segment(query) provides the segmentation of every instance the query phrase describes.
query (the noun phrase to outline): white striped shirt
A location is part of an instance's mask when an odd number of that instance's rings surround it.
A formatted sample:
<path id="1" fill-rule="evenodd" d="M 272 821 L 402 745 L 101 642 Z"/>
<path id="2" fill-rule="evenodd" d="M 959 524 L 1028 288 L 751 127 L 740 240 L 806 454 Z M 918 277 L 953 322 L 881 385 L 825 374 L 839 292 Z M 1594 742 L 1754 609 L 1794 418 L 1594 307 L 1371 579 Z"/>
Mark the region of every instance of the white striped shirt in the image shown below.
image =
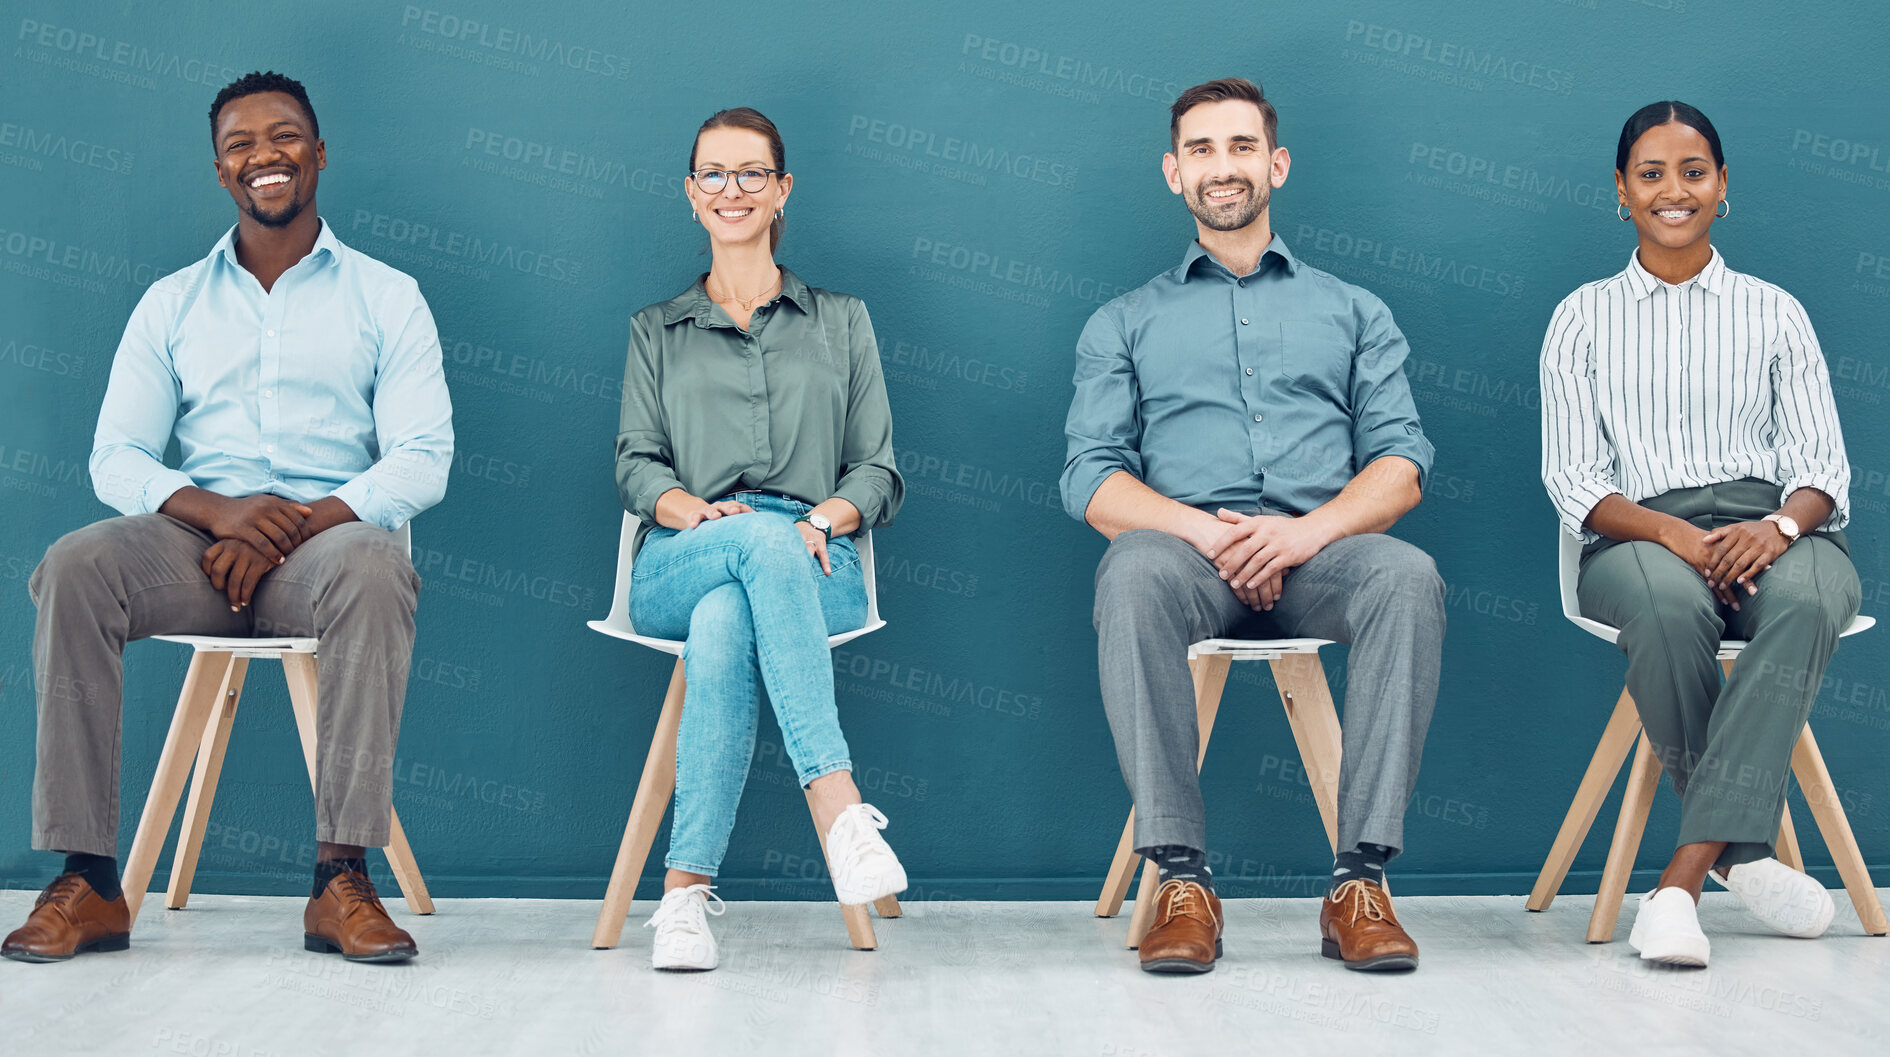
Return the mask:
<path id="1" fill-rule="evenodd" d="M 1779 484 L 1782 498 L 1803 487 L 1819 488 L 1835 501 L 1835 511 L 1823 528 L 1840 529 L 1849 520 L 1849 469 L 1824 356 L 1801 304 L 1777 286 L 1727 268 L 1717 250 L 1700 274 L 1678 285 L 1667 284 L 1642 268 L 1635 253 L 1623 273 L 1579 287 L 1556 308 L 1541 352 L 1542 478 L 1564 529 L 1590 542 L 1600 537 L 1582 524 L 1598 502 L 1615 492 L 1635 502 L 1673 490 L 1757 478 Z"/>

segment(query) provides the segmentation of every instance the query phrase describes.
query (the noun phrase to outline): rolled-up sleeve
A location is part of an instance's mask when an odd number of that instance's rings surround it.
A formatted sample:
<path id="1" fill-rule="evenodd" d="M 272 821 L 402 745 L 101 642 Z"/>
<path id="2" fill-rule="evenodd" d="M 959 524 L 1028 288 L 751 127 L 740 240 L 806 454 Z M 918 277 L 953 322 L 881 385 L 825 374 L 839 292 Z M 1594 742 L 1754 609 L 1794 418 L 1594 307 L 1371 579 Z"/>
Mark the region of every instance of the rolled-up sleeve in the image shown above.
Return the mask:
<path id="1" fill-rule="evenodd" d="M 847 410 L 839 462 L 840 477 L 833 494 L 859 509 L 862 528 L 871 529 L 889 524 L 904 501 L 904 482 L 898 471 L 892 441 L 892 420 L 875 333 L 864 304 L 856 299 L 849 304 L 849 380 Z"/>
<path id="2" fill-rule="evenodd" d="M 655 524 L 656 499 L 669 490 L 683 487 L 674 470 L 674 454 L 662 412 L 655 366 L 657 347 L 644 313 L 633 317 L 623 382 L 619 432 L 616 441 L 616 480 L 622 506 L 648 524 Z"/>
<path id="3" fill-rule="evenodd" d="M 1077 342 L 1074 376 L 1075 391 L 1066 421 L 1067 458 L 1060 482 L 1063 505 L 1069 516 L 1085 524 L 1088 504 L 1104 481 L 1118 471 L 1126 471 L 1138 479 L 1142 478 L 1140 392 L 1130 351 L 1118 309 L 1112 303 L 1092 314 Z"/>
<path id="4" fill-rule="evenodd" d="M 417 284 L 410 278 L 391 288 L 386 305 L 379 314 L 382 321 L 372 404 L 379 456 L 373 465 L 335 489 L 333 495 L 347 503 L 359 519 L 393 532 L 444 497 L 451 470 L 454 440 L 450 394 L 444 377 L 442 352 L 435 322 Z"/>
<path id="5" fill-rule="evenodd" d="M 1601 500 L 1622 490 L 1616 482 L 1615 452 L 1602 433 L 1595 390 L 1593 337 L 1573 296 L 1557 307 L 1546 334 L 1540 360 L 1540 382 L 1542 417 L 1542 480 L 1564 531 L 1591 543 L 1600 536 L 1584 527 L 1587 517 Z"/>
<path id="6" fill-rule="evenodd" d="M 1801 488 L 1816 488 L 1833 498 L 1834 511 L 1822 527 L 1827 530 L 1843 529 L 1850 519 L 1848 488 L 1851 475 L 1825 358 L 1806 313 L 1796 299 L 1781 296 L 1779 353 L 1773 362 L 1773 424 L 1776 431 L 1778 467 L 1782 498 Z"/>
<path id="7" fill-rule="evenodd" d="M 127 515 L 155 513 L 175 492 L 194 483 L 183 471 L 164 466 L 161 460 L 177 421 L 182 390 L 169 350 L 174 294 L 164 283 L 148 288 L 131 316 L 113 361 L 88 467 L 99 500 Z"/>
<path id="8" fill-rule="evenodd" d="M 1418 470 L 1420 490 L 1427 483 L 1434 458 L 1434 447 L 1424 433 L 1403 368 L 1409 353 L 1408 343 L 1383 302 L 1369 295 L 1360 303 L 1360 328 L 1350 387 L 1353 427 L 1354 466 L 1360 470 L 1383 456 L 1398 456 L 1410 460 Z"/>

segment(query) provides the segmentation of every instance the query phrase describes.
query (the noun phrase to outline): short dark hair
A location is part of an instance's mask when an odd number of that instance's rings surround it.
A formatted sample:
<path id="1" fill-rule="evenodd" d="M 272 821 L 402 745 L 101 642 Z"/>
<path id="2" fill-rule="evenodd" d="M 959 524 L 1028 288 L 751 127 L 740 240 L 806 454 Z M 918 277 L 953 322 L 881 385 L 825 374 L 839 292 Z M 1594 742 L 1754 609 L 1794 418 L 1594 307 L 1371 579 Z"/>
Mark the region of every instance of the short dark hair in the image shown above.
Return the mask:
<path id="1" fill-rule="evenodd" d="M 231 101 L 251 95 L 269 92 L 283 92 L 294 98 L 307 115 L 311 126 L 311 133 L 315 138 L 320 139 L 319 123 L 304 87 L 300 82 L 272 71 L 247 73 L 221 89 L 215 98 L 209 112 L 209 117 L 214 145 L 221 110 Z"/>
<path id="2" fill-rule="evenodd" d="M 1231 100 L 1243 101 L 1253 104 L 1260 110 L 1269 149 L 1277 147 L 1277 113 L 1271 102 L 1266 99 L 1262 88 L 1254 82 L 1238 77 L 1213 80 L 1190 88 L 1181 93 L 1171 106 L 1171 149 L 1179 149 L 1179 124 L 1182 116 L 1195 107 L 1203 104 Z"/>
<path id="3" fill-rule="evenodd" d="M 702 133 L 717 128 L 732 128 L 749 130 L 761 134 L 768 142 L 773 155 L 772 167 L 786 171 L 784 143 L 777 126 L 769 119 L 754 108 L 743 106 L 720 110 L 705 120 L 699 128 L 690 152 L 689 171 L 695 171 L 697 145 Z M 784 229 L 784 218 L 776 217 L 771 221 L 770 230 L 771 252 L 779 247 Z"/>
<path id="4" fill-rule="evenodd" d="M 1716 166 L 1723 168 L 1725 164 L 1719 136 L 1711 121 L 1699 110 L 1683 102 L 1675 101 L 1661 101 L 1644 106 L 1633 114 L 1623 127 L 1617 148 L 1616 171 L 1626 172 L 1632 145 L 1652 128 L 1669 123 L 1680 123 L 1698 131 L 1707 141 Z"/>

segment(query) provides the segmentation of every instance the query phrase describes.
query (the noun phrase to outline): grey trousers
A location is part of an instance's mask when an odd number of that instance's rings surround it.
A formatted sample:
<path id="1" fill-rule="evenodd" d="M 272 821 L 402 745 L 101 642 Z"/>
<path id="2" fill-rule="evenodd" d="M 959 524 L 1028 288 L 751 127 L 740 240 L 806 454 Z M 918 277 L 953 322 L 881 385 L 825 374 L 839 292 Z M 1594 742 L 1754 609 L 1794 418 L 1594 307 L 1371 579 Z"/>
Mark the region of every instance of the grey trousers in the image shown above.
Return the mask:
<path id="1" fill-rule="evenodd" d="M 403 548 L 390 532 L 359 521 L 330 528 L 304 543 L 261 579 L 248 608 L 232 613 L 227 596 L 212 587 L 199 562 L 214 538 L 166 515 L 111 517 L 56 540 L 29 581 L 38 609 L 34 649 L 38 720 L 32 843 L 35 848 L 116 856 L 118 842 L 123 648 L 128 641 L 160 634 L 318 638 L 317 840 L 384 847 L 390 830 L 392 761 L 411 658 L 419 580 Z"/>
<path id="2" fill-rule="evenodd" d="M 1620 628 L 1618 644 L 1628 658 L 1627 685 L 1650 741 L 1683 801 L 1678 844 L 1727 841 L 1718 865 L 1726 867 L 1773 856 L 1795 746 L 1841 632 L 1860 609 L 1861 586 L 1842 534 L 1805 534 L 1753 582 L 1758 589 L 1736 611 L 1719 603 L 1697 571 L 1658 543 L 1603 540 L 1585 549 L 1578 589 L 1582 614 Z M 1753 479 L 1719 485 L 1675 490 L 1641 503 L 1708 529 L 1762 517 L 1777 509 L 1779 486 Z M 1715 651 L 1722 636 L 1749 641 L 1724 684 Z"/>
<path id="3" fill-rule="evenodd" d="M 1172 844 L 1207 850 L 1205 818 L 1197 771 L 1198 727 L 1186 650 L 1191 643 L 1210 637 L 1317 637 L 1352 644 L 1342 724 L 1343 740 L 1338 797 L 1338 848 L 1344 852 L 1364 841 L 1403 849 L 1403 822 L 1437 695 L 1444 623 L 1444 589 L 1431 558 L 1415 546 L 1383 534 L 1360 535 L 1337 540 L 1285 578 L 1283 595 L 1270 612 L 1255 613 L 1239 601 L 1211 562 L 1188 544 L 1163 532 L 1137 529 L 1115 537 L 1097 568 L 1095 612 L 1103 704 L 1136 810 L 1134 842 L 1138 850 Z"/>

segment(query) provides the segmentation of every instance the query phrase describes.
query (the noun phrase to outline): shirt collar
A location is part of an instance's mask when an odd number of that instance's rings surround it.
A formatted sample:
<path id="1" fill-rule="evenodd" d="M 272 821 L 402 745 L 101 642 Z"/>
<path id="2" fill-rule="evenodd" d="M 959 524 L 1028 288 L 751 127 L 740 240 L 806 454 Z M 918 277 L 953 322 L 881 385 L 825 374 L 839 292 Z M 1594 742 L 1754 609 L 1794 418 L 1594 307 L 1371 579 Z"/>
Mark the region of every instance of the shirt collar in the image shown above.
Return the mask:
<path id="1" fill-rule="evenodd" d="M 707 326 L 713 304 L 706 291 L 706 272 L 686 290 L 662 306 L 662 320 L 665 326 L 687 320 L 694 320 L 698 326 Z M 803 313 L 812 314 L 813 298 L 810 288 L 786 266 L 779 266 L 782 288 L 779 297 L 796 305 Z"/>
<path id="2" fill-rule="evenodd" d="M 1180 279 L 1185 283 L 1195 272 L 1198 263 L 1205 258 L 1211 267 L 1219 268 L 1223 274 L 1233 277 L 1231 271 L 1208 253 L 1198 240 L 1191 240 L 1181 266 Z M 1297 272 L 1299 264 L 1280 235 L 1275 233 L 1257 263 L 1253 274 L 1257 275 L 1262 271 L 1269 255 L 1277 256 L 1289 277 Z M 1233 278 L 1247 278 L 1246 275 Z"/>
<path id="3" fill-rule="evenodd" d="M 324 218 L 318 218 L 320 222 L 319 234 L 313 248 L 305 259 L 322 257 L 325 264 L 338 263 L 343 246 L 333 232 L 332 226 L 327 223 Z M 234 249 L 238 226 L 233 225 L 214 246 L 210 256 L 225 258 L 231 267 L 242 268 Z"/>
<path id="4" fill-rule="evenodd" d="M 1726 287 L 1728 269 L 1715 246 L 1708 263 L 1698 274 L 1679 284 L 1668 284 L 1651 273 L 1640 263 L 1637 249 L 1631 253 L 1629 265 L 1624 274 L 1638 301 L 1644 299 L 1662 286 L 1671 286 L 1676 289 L 1684 288 L 1690 284 L 1697 283 L 1705 290 L 1716 295 L 1724 294 Z"/>

